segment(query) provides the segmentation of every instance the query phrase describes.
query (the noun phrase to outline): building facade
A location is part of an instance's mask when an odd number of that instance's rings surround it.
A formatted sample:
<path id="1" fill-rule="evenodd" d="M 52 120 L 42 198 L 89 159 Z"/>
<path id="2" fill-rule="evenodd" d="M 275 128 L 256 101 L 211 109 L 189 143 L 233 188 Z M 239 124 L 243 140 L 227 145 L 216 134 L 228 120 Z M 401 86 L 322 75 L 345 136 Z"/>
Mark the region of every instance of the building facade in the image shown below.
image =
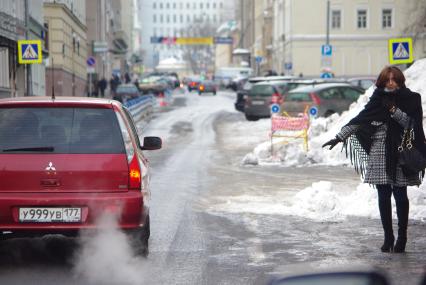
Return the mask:
<path id="1" fill-rule="evenodd" d="M 88 53 L 86 18 L 86 4 L 84 0 L 76 0 L 48 1 L 44 0 L 44 15 L 45 25 L 48 29 L 48 43 L 49 55 L 48 64 L 46 70 L 46 95 L 51 96 L 54 91 L 56 96 L 87 96 L 87 84 L 86 80 L 87 74 L 86 61 Z"/>
<path id="2" fill-rule="evenodd" d="M 0 71 L 0 98 L 30 95 L 45 95 L 45 90 L 44 63 L 40 64 L 34 64 L 29 68 L 25 65 L 18 64 L 17 40 L 34 39 L 44 40 L 45 31 L 43 27 L 43 0 L 17 0 L 15 1 L 0 1 L 0 64 L 2 67 Z M 29 75 L 30 88 L 27 87 L 27 72 Z M 26 20 L 28 21 L 28 34 L 26 34 Z M 28 18 L 26 18 L 26 11 L 28 14 Z"/>
<path id="3" fill-rule="evenodd" d="M 330 0 L 329 35 L 329 43 L 332 47 L 332 55 L 328 58 L 323 58 L 321 50 L 322 45 L 326 44 L 327 26 L 327 0 L 278 0 L 274 2 L 273 47 L 273 53 L 274 70 L 288 74 L 302 74 L 310 76 L 319 76 L 326 68 L 338 76 L 376 75 L 384 66 L 389 64 L 388 40 L 392 38 L 413 37 L 414 41 L 414 59 L 426 57 L 425 44 L 425 27 L 420 27 L 420 32 L 415 35 L 412 31 L 419 28 L 414 26 L 421 24 L 419 13 L 423 12 L 426 8 L 423 0 L 382 0 L 378 1 L 364 0 L 343 1 L 339 0 Z"/>
<path id="4" fill-rule="evenodd" d="M 187 47 L 170 44 L 155 44 L 150 42 L 152 37 L 206 37 L 215 36 L 216 29 L 224 22 L 234 19 L 234 1 L 216 0 L 178 0 L 174 1 L 168 0 L 141 0 L 143 11 L 143 15 L 141 15 L 142 37 L 142 46 L 144 57 L 144 65 L 149 69 L 153 69 L 162 60 L 167 58 L 174 57 L 180 60 L 192 60 L 185 57 Z M 199 55 L 194 61 L 201 61 L 205 58 L 214 57 L 214 51 L 208 48 L 203 48 L 198 52 L 192 52 L 192 55 Z M 214 61 L 210 64 L 214 65 Z"/>

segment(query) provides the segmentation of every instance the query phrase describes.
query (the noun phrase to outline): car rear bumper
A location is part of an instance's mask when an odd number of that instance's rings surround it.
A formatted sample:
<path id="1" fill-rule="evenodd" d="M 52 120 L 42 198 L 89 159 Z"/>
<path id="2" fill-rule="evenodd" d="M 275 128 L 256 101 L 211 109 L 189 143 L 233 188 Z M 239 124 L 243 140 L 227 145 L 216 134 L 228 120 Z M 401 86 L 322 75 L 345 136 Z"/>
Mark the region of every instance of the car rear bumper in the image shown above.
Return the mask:
<path id="1" fill-rule="evenodd" d="M 244 108 L 244 112 L 245 114 L 250 116 L 265 117 L 270 117 L 270 110 L 268 105 L 268 107 L 263 105 L 261 106 L 247 106 L 247 104 Z"/>
<path id="2" fill-rule="evenodd" d="M 74 232 L 83 229 L 96 229 L 101 227 L 98 222 L 99 218 L 106 214 L 114 215 L 117 219 L 118 227 L 122 229 L 133 229 L 141 227 L 145 222 L 148 212 L 148 208 L 144 205 L 141 191 L 127 191 L 129 192 L 111 193 L 72 193 L 72 196 L 68 193 L 0 193 L 0 232 L 25 232 L 34 234 L 47 232 L 48 233 Z M 21 222 L 19 218 L 19 208 L 42 208 L 63 207 L 81 208 L 81 221 L 77 222 Z"/>

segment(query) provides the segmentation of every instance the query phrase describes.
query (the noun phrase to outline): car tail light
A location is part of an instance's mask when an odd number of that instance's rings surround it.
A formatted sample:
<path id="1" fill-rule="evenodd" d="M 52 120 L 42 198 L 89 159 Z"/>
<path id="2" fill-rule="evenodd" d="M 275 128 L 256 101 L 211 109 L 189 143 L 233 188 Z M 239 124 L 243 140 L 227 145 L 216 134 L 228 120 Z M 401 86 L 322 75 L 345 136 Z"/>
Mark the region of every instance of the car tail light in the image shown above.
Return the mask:
<path id="1" fill-rule="evenodd" d="M 164 98 L 164 93 L 162 92 L 160 92 L 159 95 L 160 98 Z"/>
<path id="2" fill-rule="evenodd" d="M 118 113 L 116 114 L 120 127 L 125 147 L 126 154 L 128 165 L 128 188 L 131 189 L 141 190 L 141 179 L 142 175 L 137 154 L 136 152 L 129 132 L 124 121 Z"/>
<path id="3" fill-rule="evenodd" d="M 135 154 L 129 165 L 129 189 L 137 190 L 141 190 L 141 171 L 137 154 Z"/>
<path id="4" fill-rule="evenodd" d="M 247 105 L 251 103 L 251 100 L 249 96 L 248 95 L 244 95 L 243 97 L 245 101 L 245 105 Z"/>
<path id="5" fill-rule="evenodd" d="M 320 105 L 321 101 L 321 100 L 318 95 L 314 93 L 310 93 L 310 95 L 314 104 L 319 105 Z"/>
<path id="6" fill-rule="evenodd" d="M 200 85 L 199 88 L 200 91 L 204 91 L 205 88 L 204 85 Z"/>
<path id="7" fill-rule="evenodd" d="M 273 95 L 272 93 L 271 104 L 279 104 L 283 102 L 281 102 L 282 100 L 281 95 L 278 93 L 274 93 Z"/>

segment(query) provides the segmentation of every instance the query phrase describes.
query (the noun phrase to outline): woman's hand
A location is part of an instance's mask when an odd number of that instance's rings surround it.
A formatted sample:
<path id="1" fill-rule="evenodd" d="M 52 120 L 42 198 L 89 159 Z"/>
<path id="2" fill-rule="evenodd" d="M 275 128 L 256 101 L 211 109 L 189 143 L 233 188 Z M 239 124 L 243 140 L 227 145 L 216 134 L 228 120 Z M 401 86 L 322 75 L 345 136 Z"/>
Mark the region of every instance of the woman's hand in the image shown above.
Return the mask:
<path id="1" fill-rule="evenodd" d="M 336 145 L 340 142 L 342 142 L 342 140 L 338 137 L 336 135 L 336 138 L 330 140 L 322 145 L 323 148 L 327 146 L 331 146 L 328 148 L 331 150 Z"/>
<path id="2" fill-rule="evenodd" d="M 390 96 L 383 96 L 382 100 L 382 104 L 386 109 L 390 111 L 391 110 L 395 108 L 396 106 L 394 105 L 396 105 L 394 100 L 395 99 Z"/>

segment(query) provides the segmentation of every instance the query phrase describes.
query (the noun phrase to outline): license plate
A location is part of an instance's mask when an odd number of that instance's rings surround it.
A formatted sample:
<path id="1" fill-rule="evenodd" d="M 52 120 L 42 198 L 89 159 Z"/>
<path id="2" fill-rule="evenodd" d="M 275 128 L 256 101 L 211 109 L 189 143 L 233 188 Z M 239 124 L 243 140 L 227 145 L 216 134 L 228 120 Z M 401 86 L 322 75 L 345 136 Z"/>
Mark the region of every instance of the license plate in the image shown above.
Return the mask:
<path id="1" fill-rule="evenodd" d="M 252 101 L 252 105 L 264 105 L 264 101 Z"/>
<path id="2" fill-rule="evenodd" d="M 81 208 L 19 208 L 19 222 L 38 222 L 42 223 L 57 222 L 81 222 Z"/>

